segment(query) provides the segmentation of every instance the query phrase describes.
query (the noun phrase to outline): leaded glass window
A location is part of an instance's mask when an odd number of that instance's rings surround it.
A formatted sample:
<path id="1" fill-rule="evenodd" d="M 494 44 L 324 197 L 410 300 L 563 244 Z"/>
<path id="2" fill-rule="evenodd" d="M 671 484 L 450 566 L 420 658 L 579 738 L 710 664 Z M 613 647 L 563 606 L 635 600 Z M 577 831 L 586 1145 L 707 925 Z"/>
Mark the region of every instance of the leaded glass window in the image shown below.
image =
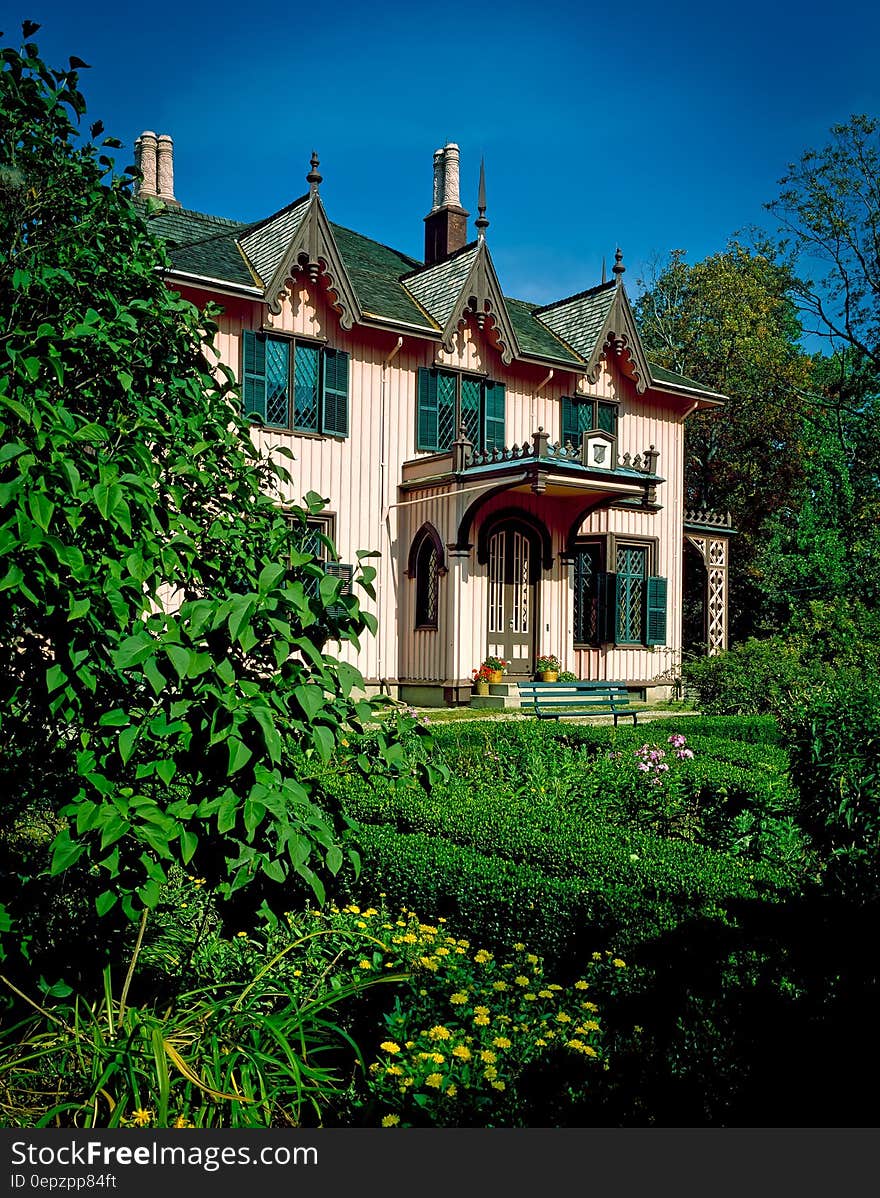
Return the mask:
<path id="1" fill-rule="evenodd" d="M 648 551 L 646 546 L 626 546 L 618 545 L 616 553 L 617 595 L 617 632 L 616 639 L 618 643 L 642 643 L 644 639 L 644 623 Z"/>
<path id="2" fill-rule="evenodd" d="M 505 417 L 505 384 L 436 369 L 420 368 L 418 374 L 417 403 L 417 449 L 438 452 L 449 451 L 463 426 L 469 439 L 479 450 L 504 449 Z"/>
<path id="3" fill-rule="evenodd" d="M 254 417 L 267 426 L 307 433 L 348 436 L 349 378 L 349 354 L 333 348 L 248 330 L 243 334 L 242 365 L 243 403 L 245 415 Z"/>

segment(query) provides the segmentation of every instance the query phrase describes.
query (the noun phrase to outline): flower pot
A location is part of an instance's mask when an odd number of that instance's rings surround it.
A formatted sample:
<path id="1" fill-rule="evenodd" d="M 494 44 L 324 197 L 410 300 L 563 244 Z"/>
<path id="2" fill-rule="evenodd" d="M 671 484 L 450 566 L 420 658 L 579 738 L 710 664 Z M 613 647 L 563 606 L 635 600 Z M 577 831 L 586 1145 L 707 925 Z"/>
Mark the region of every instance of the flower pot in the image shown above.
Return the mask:
<path id="1" fill-rule="evenodd" d="M 489 682 L 479 681 L 475 683 L 475 693 L 479 696 L 488 696 L 489 692 Z"/>
<path id="2" fill-rule="evenodd" d="M 493 684 L 500 684 L 503 680 L 503 671 L 499 670 L 490 671 L 489 682 Z"/>
<path id="3" fill-rule="evenodd" d="M 554 670 L 546 670 L 538 672 L 542 682 L 554 682 L 558 681 L 558 671 Z"/>

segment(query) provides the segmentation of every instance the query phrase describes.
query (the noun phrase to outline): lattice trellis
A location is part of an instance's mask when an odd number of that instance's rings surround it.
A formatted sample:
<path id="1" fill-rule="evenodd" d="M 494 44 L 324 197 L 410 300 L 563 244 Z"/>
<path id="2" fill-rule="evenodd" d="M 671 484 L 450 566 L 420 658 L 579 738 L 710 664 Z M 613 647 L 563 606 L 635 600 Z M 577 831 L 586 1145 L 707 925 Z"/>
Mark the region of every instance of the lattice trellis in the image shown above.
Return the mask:
<path id="1" fill-rule="evenodd" d="M 688 535 L 687 539 L 700 554 L 706 566 L 707 574 L 705 601 L 705 620 L 707 652 L 710 656 L 719 654 L 727 648 L 728 636 L 728 538 L 697 537 Z"/>

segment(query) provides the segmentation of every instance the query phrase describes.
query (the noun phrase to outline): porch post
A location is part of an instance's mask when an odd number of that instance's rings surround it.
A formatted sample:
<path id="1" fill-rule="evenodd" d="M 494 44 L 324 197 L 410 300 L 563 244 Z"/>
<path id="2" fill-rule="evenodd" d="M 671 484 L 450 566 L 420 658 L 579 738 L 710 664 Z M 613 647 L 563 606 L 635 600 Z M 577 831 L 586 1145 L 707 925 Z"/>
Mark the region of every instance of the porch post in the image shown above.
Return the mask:
<path id="1" fill-rule="evenodd" d="M 560 629 L 563 639 L 560 657 L 562 670 L 576 672 L 575 666 L 573 634 L 574 586 L 574 574 L 572 570 L 573 555 L 569 552 L 561 552 L 558 556 L 560 579 Z"/>
<path id="2" fill-rule="evenodd" d="M 470 570 L 471 548 L 457 548 L 453 545 L 447 545 L 448 574 L 446 578 L 447 595 L 446 620 L 447 633 L 445 651 L 446 700 L 453 702 L 465 700 L 471 688 L 472 679 L 471 670 L 479 665 L 479 660 L 474 660 L 473 635 L 473 611 L 474 597 L 471 593 Z"/>
<path id="3" fill-rule="evenodd" d="M 728 648 L 728 612 L 729 598 L 728 579 L 729 557 L 729 542 L 727 537 L 706 535 L 700 536 L 686 534 L 688 542 L 700 553 L 706 568 L 706 587 L 704 597 L 705 612 L 704 623 L 708 656 L 717 655 Z"/>

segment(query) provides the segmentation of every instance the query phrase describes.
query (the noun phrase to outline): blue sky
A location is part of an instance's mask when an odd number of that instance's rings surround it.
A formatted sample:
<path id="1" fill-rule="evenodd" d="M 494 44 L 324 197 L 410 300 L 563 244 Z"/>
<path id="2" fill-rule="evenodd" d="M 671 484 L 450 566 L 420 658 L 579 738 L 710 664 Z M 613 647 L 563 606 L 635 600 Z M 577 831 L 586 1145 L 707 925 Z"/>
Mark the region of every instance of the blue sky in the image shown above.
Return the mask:
<path id="1" fill-rule="evenodd" d="M 858 0 L 837 13 L 826 4 L 744 2 L 712 11 L 705 3 L 631 1 L 626 7 L 565 2 L 449 5 L 363 4 L 261 5 L 191 2 L 151 6 L 30 0 L 26 9 L 5 4 L 1 28 L 17 44 L 22 18 L 42 23 L 35 39 L 49 65 L 60 67 L 74 53 L 92 65 L 81 77 L 90 115 L 125 143 L 119 165 L 132 161 L 132 141 L 145 128 L 175 138 L 175 192 L 185 207 L 244 220 L 260 219 L 303 193 L 312 148 L 320 155 L 323 199 L 330 219 L 421 258 L 424 218 L 431 204 L 433 149 L 451 139 L 460 143 L 462 201 L 474 219 L 480 157 L 486 164 L 490 248 L 506 294 L 543 303 L 594 285 L 621 245 L 631 294 L 651 264 L 680 246 L 693 262 L 722 249 L 731 233 L 768 219 L 762 205 L 776 194 L 778 178 L 803 149 L 826 144 L 828 127 L 855 112 L 880 113 L 876 48 L 880 41 L 880 7 Z"/>

